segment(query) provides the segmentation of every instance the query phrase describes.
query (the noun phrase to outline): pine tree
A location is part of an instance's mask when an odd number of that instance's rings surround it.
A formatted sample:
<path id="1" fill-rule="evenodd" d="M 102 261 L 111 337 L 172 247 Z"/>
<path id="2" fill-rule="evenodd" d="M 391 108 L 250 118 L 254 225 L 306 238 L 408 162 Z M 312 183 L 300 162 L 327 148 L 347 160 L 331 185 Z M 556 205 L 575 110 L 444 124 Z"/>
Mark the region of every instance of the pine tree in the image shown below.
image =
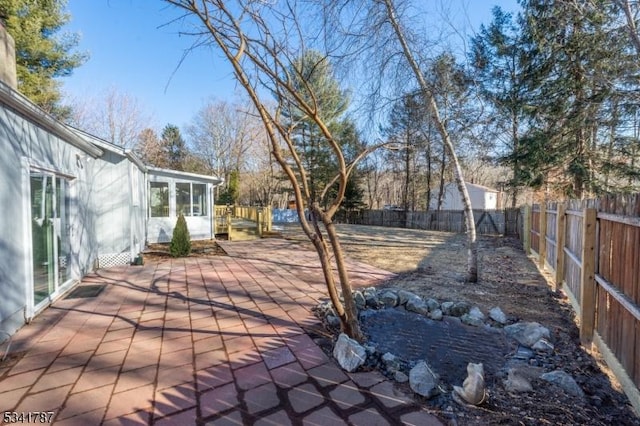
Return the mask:
<path id="1" fill-rule="evenodd" d="M 73 52 L 79 42 L 79 35 L 59 32 L 70 19 L 70 15 L 65 12 L 66 0 L 0 0 L 0 18 L 15 41 L 18 84 L 19 91 L 45 110 L 61 118 L 69 116 L 69 110 L 61 106 L 60 84 L 55 78 L 69 76 L 73 70 L 84 63 L 88 57 L 85 53 Z"/>
<path id="2" fill-rule="evenodd" d="M 191 245 L 190 236 L 187 225 L 186 221 L 182 213 L 178 217 L 176 225 L 173 231 L 172 239 L 170 243 L 170 250 L 171 256 L 176 257 L 181 257 L 188 256 L 191 251 Z"/>
<path id="3" fill-rule="evenodd" d="M 307 51 L 304 55 L 297 59 L 289 70 L 293 85 L 305 101 L 316 108 L 318 116 L 328 125 L 334 135 L 341 130 L 340 126 L 344 124 L 339 121 L 349 104 L 346 92 L 341 89 L 335 77 L 328 58 L 315 51 Z M 281 96 L 279 100 L 288 122 L 292 125 L 297 147 L 304 167 L 308 175 L 311 199 L 309 203 L 316 202 L 324 205 L 327 199 L 321 199 L 321 195 L 327 185 L 335 175 L 336 165 L 334 154 L 323 136 L 314 119 L 301 112 L 299 108 L 293 106 L 296 102 Z M 342 141 L 337 141 L 343 146 Z"/>
<path id="4" fill-rule="evenodd" d="M 511 167 L 512 175 L 509 184 L 511 191 L 512 207 L 516 207 L 519 188 L 533 183 L 532 174 L 524 169 L 521 159 L 523 151 L 522 144 L 523 128 L 527 97 L 527 80 L 529 73 L 528 53 L 522 42 L 522 35 L 511 14 L 506 13 L 497 6 L 493 10 L 493 19 L 489 26 L 481 26 L 479 34 L 472 39 L 470 59 L 475 69 L 475 78 L 483 98 L 487 100 L 493 111 L 493 126 L 497 134 L 506 142 L 501 161 Z"/>
<path id="5" fill-rule="evenodd" d="M 174 170 L 182 171 L 184 168 L 184 163 L 189 154 L 184 140 L 181 135 L 178 127 L 168 123 L 162 131 L 161 139 L 163 150 L 168 161 L 167 162 L 168 167 Z"/>
<path id="6" fill-rule="evenodd" d="M 600 192 L 602 159 L 601 140 L 598 133 L 602 124 L 600 120 L 608 102 L 620 86 L 628 69 L 627 38 L 621 44 L 621 38 L 614 29 L 616 17 L 611 4 L 603 0 L 587 1 L 583 7 L 577 7 L 571 2 L 558 2 L 550 0 L 528 0 L 522 2 L 524 11 L 522 17 L 523 42 L 531 54 L 531 78 L 527 87 L 531 97 L 527 107 L 529 131 L 523 140 L 523 160 L 529 170 L 542 174 L 537 183 L 545 183 L 568 196 L 581 198 Z"/>

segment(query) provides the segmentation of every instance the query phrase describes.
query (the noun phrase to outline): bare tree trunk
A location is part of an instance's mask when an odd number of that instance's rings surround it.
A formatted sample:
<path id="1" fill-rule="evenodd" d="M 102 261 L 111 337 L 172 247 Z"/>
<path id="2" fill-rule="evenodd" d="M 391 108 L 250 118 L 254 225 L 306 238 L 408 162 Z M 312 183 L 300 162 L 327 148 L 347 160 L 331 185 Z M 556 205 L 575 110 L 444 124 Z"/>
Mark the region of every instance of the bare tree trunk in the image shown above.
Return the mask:
<path id="1" fill-rule="evenodd" d="M 309 173 L 297 151 L 289 128 L 285 128 L 279 120 L 278 112 L 273 113 L 266 107 L 242 62 L 246 60 L 263 74 L 262 77 L 271 81 L 275 90 L 287 95 L 296 102 L 296 107 L 300 108 L 318 127 L 335 155 L 337 162 L 337 176 L 333 183 L 338 183 L 337 194 L 326 211 L 322 211 L 317 204 L 312 205 L 314 212 L 319 214 L 324 225 L 331 225 L 331 220 L 343 200 L 348 177 L 354 165 L 347 165 L 340 147 L 333 137 L 325 122 L 321 118 L 315 105 L 307 103 L 301 94 L 273 65 L 272 61 L 279 65 L 291 59 L 277 47 L 273 45 L 268 37 L 271 33 L 265 22 L 257 15 L 252 15 L 250 10 L 246 10 L 248 19 L 261 30 L 266 39 L 246 37 L 241 25 L 223 2 L 202 4 L 188 0 L 165 0 L 169 3 L 179 7 L 198 18 L 232 67 L 237 81 L 246 92 L 262 120 L 274 157 L 291 182 L 302 229 L 313 244 L 318 254 L 330 298 L 340 318 L 343 330 L 351 337 L 360 340 L 364 339 L 358 327 L 356 310 L 346 269 L 336 234 L 331 226 L 327 229 L 337 262 L 338 274 L 343 293 L 344 305 L 339 300 L 334 276 L 330 260 L 330 248 L 323 239 L 314 214 L 314 227 L 310 226 L 304 215 L 304 203 L 317 198 L 309 184 Z M 286 144 L 289 157 L 285 157 L 281 143 Z M 294 23 L 298 22 L 293 15 L 290 20 Z"/>
<path id="2" fill-rule="evenodd" d="M 446 150 L 443 148 L 441 160 L 440 175 L 439 188 L 437 206 L 437 211 L 441 211 L 444 197 L 444 184 L 445 180 L 446 158 Z"/>
<path id="3" fill-rule="evenodd" d="M 477 282 L 478 276 L 478 269 L 477 265 L 478 251 L 475 226 L 470 198 L 465 183 L 461 166 L 456 154 L 451 140 L 447 130 L 440 116 L 439 109 L 432 92 L 422 73 L 413 53 L 408 44 L 395 12 L 394 5 L 392 0 L 384 0 L 387 10 L 387 15 L 399 42 L 402 47 L 403 53 L 413 72 L 419 84 L 423 96 L 431 111 L 433 120 L 446 148 L 454 166 L 454 172 L 457 186 L 462 199 L 465 213 L 465 221 L 468 239 L 467 282 Z"/>
<path id="4" fill-rule="evenodd" d="M 343 325 L 343 330 L 346 334 L 359 341 L 363 341 L 364 337 L 360 329 L 357 310 L 350 285 L 344 257 L 334 225 L 330 217 L 323 212 L 316 203 L 314 207 L 314 211 L 319 212 L 327 233 L 333 252 L 342 292 L 344 303 L 344 308 L 343 317 L 340 318 Z"/>

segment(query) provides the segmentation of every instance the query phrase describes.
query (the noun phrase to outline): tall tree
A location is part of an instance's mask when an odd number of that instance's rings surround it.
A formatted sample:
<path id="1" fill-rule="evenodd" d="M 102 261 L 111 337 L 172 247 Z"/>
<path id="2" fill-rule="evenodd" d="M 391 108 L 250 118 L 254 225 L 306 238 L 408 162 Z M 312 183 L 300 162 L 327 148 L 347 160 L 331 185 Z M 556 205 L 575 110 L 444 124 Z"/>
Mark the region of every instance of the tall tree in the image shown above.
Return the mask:
<path id="1" fill-rule="evenodd" d="M 482 95 L 488 101 L 494 112 L 493 116 L 494 134 L 503 142 L 505 149 L 501 149 L 503 161 L 511 167 L 512 175 L 509 183 L 512 207 L 516 207 L 519 188 L 532 182 L 525 179 L 526 174 L 522 172 L 521 156 L 526 104 L 528 95 L 527 86 L 527 77 L 529 73 L 528 51 L 524 47 L 520 30 L 516 25 L 511 14 L 505 13 L 499 6 L 492 10 L 493 19 L 489 26 L 482 25 L 478 34 L 472 38 L 470 60 L 476 71 L 475 77 Z"/>
<path id="2" fill-rule="evenodd" d="M 529 131 L 522 143 L 523 153 L 522 160 L 527 162 L 528 170 L 540 176 L 537 180 L 569 196 L 580 198 L 600 192 L 601 186 L 599 171 L 602 163 L 602 152 L 599 148 L 598 121 L 609 98 L 616 89 L 627 63 L 626 47 L 617 33 L 611 31 L 615 17 L 612 4 L 604 0 L 593 0 L 578 7 L 572 2 L 560 2 L 548 0 L 523 0 L 523 40 L 532 53 L 532 67 L 536 72 L 530 82 L 528 89 L 532 97 L 528 107 L 529 117 Z"/>
<path id="3" fill-rule="evenodd" d="M 135 152 L 145 164 L 156 167 L 163 168 L 169 168 L 169 160 L 167 154 L 163 148 L 162 142 L 155 131 L 149 128 L 145 128 L 139 135 L 135 148 Z"/>
<path id="4" fill-rule="evenodd" d="M 71 75 L 73 70 L 85 62 L 88 55 L 74 51 L 80 42 L 77 34 L 60 33 L 61 28 L 70 20 L 70 15 L 65 12 L 66 0 L 0 0 L 0 18 L 15 41 L 18 84 L 19 91 L 45 110 L 61 118 L 67 117 L 70 111 L 60 105 L 61 96 L 59 82 L 55 79 Z"/>
<path id="5" fill-rule="evenodd" d="M 202 159 L 211 173 L 223 178 L 225 182 L 225 191 L 230 191 L 231 174 L 235 172 L 237 180 L 246 172 L 253 160 L 253 148 L 259 138 L 264 138 L 261 122 L 256 118 L 254 110 L 246 103 L 233 103 L 226 101 L 210 100 L 199 110 L 187 128 L 187 133 L 193 153 Z M 237 192 L 233 198 L 235 200 L 241 195 Z"/>
<path id="6" fill-rule="evenodd" d="M 292 77 L 292 83 L 294 88 L 307 103 L 314 102 L 318 116 L 336 137 L 337 142 L 343 151 L 348 142 L 353 142 L 353 138 L 340 137 L 339 133 L 343 124 L 339 122 L 339 118 L 345 111 L 348 104 L 347 95 L 340 87 L 333 74 L 332 68 L 327 57 L 317 51 L 311 50 L 305 52 L 292 63 L 286 73 Z M 296 100 L 282 92 L 277 95 L 286 123 L 293 135 L 297 150 L 309 178 L 311 203 L 318 202 L 326 206 L 326 188 L 329 182 L 334 176 L 334 160 L 331 146 L 326 142 L 326 137 L 316 122 L 297 106 Z"/>
<path id="7" fill-rule="evenodd" d="M 437 93 L 425 77 L 418 62 L 416 48 L 409 45 L 410 35 L 408 28 L 403 24 L 397 12 L 397 6 L 394 0 L 383 0 L 381 4 L 382 12 L 391 28 L 400 49 L 401 54 L 411 70 L 426 104 L 436 129 L 439 134 L 443 144 L 452 163 L 454 171 L 455 181 L 462 199 L 465 213 L 465 222 L 468 241 L 467 272 L 466 280 L 473 283 L 478 281 L 478 246 L 474 218 L 470 199 L 464 179 L 462 167 L 459 161 L 449 129 L 446 122 L 441 114 L 441 108 L 437 101 Z"/>
<path id="8" fill-rule="evenodd" d="M 181 135 L 179 128 L 176 126 L 168 123 L 164 128 L 161 135 L 161 145 L 168 161 L 168 167 L 175 170 L 184 170 L 184 163 L 189 154 L 186 144 Z"/>
<path id="9" fill-rule="evenodd" d="M 405 211 L 415 210 L 418 204 L 417 195 L 420 176 L 423 171 L 419 169 L 420 149 L 427 145 L 426 136 L 424 132 L 425 120 L 424 108 L 422 108 L 421 97 L 414 94 L 409 94 L 404 96 L 395 104 L 390 113 L 388 126 L 384 129 L 384 133 L 395 149 L 387 151 L 386 155 L 393 170 L 401 171 L 402 176 L 402 206 Z M 427 170 L 427 180 L 430 180 L 430 174 Z"/>

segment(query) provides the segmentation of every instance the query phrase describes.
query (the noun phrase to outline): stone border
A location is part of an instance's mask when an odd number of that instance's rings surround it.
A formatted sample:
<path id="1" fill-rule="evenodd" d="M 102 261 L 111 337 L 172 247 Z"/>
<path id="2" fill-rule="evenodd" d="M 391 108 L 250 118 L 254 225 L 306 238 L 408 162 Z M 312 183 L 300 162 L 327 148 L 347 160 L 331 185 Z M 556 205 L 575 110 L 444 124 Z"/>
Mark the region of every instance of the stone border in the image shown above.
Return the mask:
<path id="1" fill-rule="evenodd" d="M 532 366 L 531 362 L 536 354 L 543 356 L 552 355 L 555 349 L 550 340 L 550 330 L 535 322 L 514 322 L 498 307 L 493 307 L 486 316 L 478 307 L 463 301 L 446 301 L 441 303 L 432 298 L 424 299 L 414 293 L 405 290 L 392 288 L 378 289 L 371 287 L 361 290 L 354 290 L 353 297 L 360 315 L 364 310 L 401 309 L 440 322 L 444 316 L 458 317 L 461 322 L 470 326 L 503 329 L 506 335 L 518 343 L 518 349 L 506 363 L 507 379 L 503 382 L 508 391 L 517 393 L 533 391 L 531 380 L 540 378 L 558 386 L 571 395 L 584 397 L 584 393 L 571 376 L 562 370 L 545 371 L 544 368 Z M 330 301 L 324 301 L 313 309 L 325 326 L 337 336 L 332 353 L 339 365 L 348 372 L 354 372 L 361 368 L 377 369 L 387 377 L 399 383 L 409 382 L 410 387 L 416 394 L 429 398 L 445 392 L 443 386 L 437 373 L 433 371 L 426 360 L 411 363 L 391 353 L 379 354 L 375 346 L 365 343 L 361 344 L 340 332 L 340 322 Z M 451 383 L 454 392 L 453 399 L 461 403 L 467 403 L 478 405 L 486 401 L 486 391 L 484 385 L 482 364 L 474 364 L 470 362 L 468 366 L 469 375 L 461 388 Z M 475 395 L 468 399 L 466 395 Z M 459 401 L 459 397 L 463 397 L 464 401 Z"/>

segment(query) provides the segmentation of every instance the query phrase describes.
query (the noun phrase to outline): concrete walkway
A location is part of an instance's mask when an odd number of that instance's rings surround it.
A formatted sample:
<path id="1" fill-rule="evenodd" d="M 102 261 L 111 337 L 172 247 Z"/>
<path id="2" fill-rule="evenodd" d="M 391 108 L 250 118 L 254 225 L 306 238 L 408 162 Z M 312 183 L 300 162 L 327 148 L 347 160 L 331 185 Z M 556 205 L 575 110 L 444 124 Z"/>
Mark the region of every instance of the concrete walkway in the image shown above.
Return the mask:
<path id="1" fill-rule="evenodd" d="M 229 256 L 180 259 L 145 265 L 104 269 L 85 278 L 81 285 L 107 284 L 103 292 L 95 298 L 63 299 L 53 304 L 14 336 L 8 358 L 0 366 L 0 412 L 52 412 L 55 424 L 85 425 L 110 424 L 305 425 L 376 425 L 395 424 L 440 425 L 439 420 L 416 405 L 377 372 L 344 373 L 304 331 L 320 327 L 310 310 L 326 294 L 315 254 L 283 239 L 222 243 Z M 370 285 L 390 274 L 362 264 L 351 264 L 356 285 Z"/>

